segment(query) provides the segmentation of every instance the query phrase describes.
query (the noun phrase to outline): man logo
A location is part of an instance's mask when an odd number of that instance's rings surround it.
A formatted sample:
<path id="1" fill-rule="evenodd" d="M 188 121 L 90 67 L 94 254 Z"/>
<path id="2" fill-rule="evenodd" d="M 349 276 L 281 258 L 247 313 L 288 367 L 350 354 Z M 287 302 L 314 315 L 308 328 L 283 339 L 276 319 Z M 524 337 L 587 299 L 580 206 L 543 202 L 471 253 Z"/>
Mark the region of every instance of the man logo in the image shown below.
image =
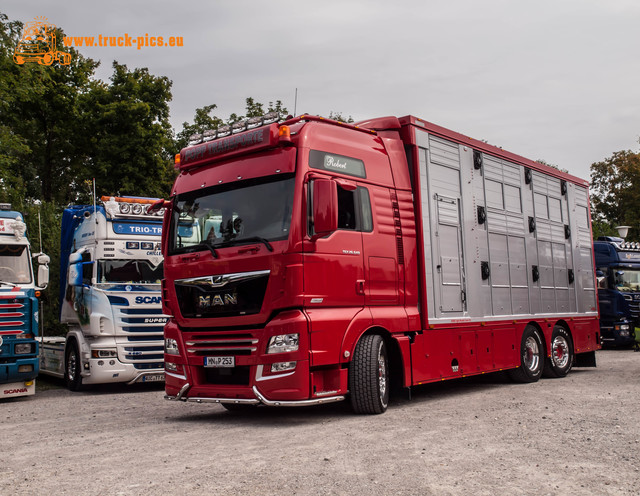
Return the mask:
<path id="1" fill-rule="evenodd" d="M 202 296 L 198 296 L 198 307 L 201 309 L 209 308 L 214 306 L 238 305 L 237 294 L 235 293 L 230 294 L 221 294 Z"/>

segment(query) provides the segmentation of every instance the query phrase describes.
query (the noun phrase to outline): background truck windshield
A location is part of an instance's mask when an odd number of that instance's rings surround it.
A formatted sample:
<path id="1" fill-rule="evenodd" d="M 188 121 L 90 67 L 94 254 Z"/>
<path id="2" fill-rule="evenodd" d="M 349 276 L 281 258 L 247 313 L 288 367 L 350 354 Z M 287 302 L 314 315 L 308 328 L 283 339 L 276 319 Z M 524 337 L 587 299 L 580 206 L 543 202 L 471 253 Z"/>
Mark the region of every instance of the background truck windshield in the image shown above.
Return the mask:
<path id="1" fill-rule="evenodd" d="M 163 276 L 163 262 L 154 267 L 148 260 L 116 259 L 112 260 L 98 260 L 98 272 L 97 279 L 99 283 L 136 283 L 159 284 Z"/>
<path id="2" fill-rule="evenodd" d="M 216 187 L 178 195 L 174 204 L 170 245 L 169 249 L 172 254 L 187 251 L 192 247 L 206 243 L 214 247 L 255 241 L 259 238 L 269 241 L 287 239 L 290 228 L 294 189 L 294 176 L 268 180 L 262 179 L 236 183 L 231 187 Z"/>
<path id="3" fill-rule="evenodd" d="M 14 245 L 0 245 L 0 282 L 7 282 L 15 284 L 31 283 L 30 261 L 28 257 L 28 252 L 25 245 L 18 246 Z"/>
<path id="4" fill-rule="evenodd" d="M 615 274 L 615 286 L 617 290 L 622 291 L 640 291 L 640 271 L 626 268 L 622 269 L 618 269 Z"/>

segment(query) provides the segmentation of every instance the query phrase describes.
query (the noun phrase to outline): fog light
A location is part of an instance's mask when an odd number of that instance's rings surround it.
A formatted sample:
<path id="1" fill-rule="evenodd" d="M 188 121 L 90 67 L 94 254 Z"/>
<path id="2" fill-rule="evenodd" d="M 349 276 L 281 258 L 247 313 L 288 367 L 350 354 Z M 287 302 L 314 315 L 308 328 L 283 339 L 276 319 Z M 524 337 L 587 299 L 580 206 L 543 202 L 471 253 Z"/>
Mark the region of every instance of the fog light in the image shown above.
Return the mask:
<path id="1" fill-rule="evenodd" d="M 183 372 L 182 365 L 180 365 L 170 362 L 165 362 L 165 370 L 169 372 L 175 372 L 173 373 L 183 374 Z"/>
<path id="2" fill-rule="evenodd" d="M 277 335 L 270 338 L 267 350 L 267 354 L 289 352 L 298 351 L 299 333 L 289 334 Z"/>
<path id="3" fill-rule="evenodd" d="M 15 354 L 27 354 L 32 353 L 33 347 L 33 343 L 16 343 L 14 349 Z"/>
<path id="4" fill-rule="evenodd" d="M 104 361 L 102 360 L 100 360 L 96 363 L 100 366 L 103 366 L 104 365 Z"/>
<path id="5" fill-rule="evenodd" d="M 34 368 L 33 364 L 28 364 L 24 365 L 19 365 L 18 368 L 18 372 L 21 373 L 27 372 L 31 372 L 35 369 Z"/>
<path id="6" fill-rule="evenodd" d="M 287 371 L 296 369 L 296 363 L 295 361 L 292 361 L 288 362 L 280 362 L 272 364 L 271 368 L 271 372 L 274 373 Z"/>
<path id="7" fill-rule="evenodd" d="M 172 338 L 165 338 L 164 343 L 165 353 L 168 354 L 173 355 L 177 355 L 181 354 L 179 352 L 177 340 L 176 340 Z"/>

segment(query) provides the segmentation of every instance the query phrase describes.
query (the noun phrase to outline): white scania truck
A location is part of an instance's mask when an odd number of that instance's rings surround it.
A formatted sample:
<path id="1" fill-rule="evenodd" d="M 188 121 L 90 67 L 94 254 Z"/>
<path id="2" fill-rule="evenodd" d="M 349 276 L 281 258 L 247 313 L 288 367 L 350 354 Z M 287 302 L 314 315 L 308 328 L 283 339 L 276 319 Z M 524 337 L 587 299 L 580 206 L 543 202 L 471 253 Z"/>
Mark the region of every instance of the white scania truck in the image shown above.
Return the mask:
<path id="1" fill-rule="evenodd" d="M 121 382 L 130 383 L 164 380 L 163 349 L 163 327 L 168 317 L 162 314 L 160 285 L 163 274 L 163 262 L 160 246 L 162 227 L 162 210 L 151 215 L 147 211 L 154 199 L 134 197 L 102 197 L 99 205 L 72 206 L 64 210 L 61 229 L 60 296 L 60 320 L 69 326 L 65 337 L 42 337 L 40 372 L 66 379 L 69 389 L 78 390 L 87 385 Z"/>

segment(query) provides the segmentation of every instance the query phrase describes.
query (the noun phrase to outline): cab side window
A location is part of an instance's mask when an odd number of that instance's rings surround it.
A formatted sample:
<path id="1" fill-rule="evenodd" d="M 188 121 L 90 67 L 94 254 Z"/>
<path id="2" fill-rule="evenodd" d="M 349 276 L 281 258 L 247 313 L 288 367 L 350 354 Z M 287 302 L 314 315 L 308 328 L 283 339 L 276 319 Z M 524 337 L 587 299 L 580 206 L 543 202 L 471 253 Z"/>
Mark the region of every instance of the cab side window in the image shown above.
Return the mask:
<path id="1" fill-rule="evenodd" d="M 371 204 L 368 189 L 364 187 L 359 187 L 354 191 L 345 190 L 338 185 L 338 229 L 359 231 L 364 232 L 371 232 L 373 229 L 373 224 Z"/>
<path id="2" fill-rule="evenodd" d="M 351 230 L 356 230 L 356 191 L 349 191 L 338 186 L 338 229 Z"/>
<path id="3" fill-rule="evenodd" d="M 91 262 L 91 254 L 87 252 L 82 252 L 82 260 L 83 266 L 82 264 L 83 284 L 86 285 L 91 285 L 91 283 L 93 272 L 93 265 Z"/>

